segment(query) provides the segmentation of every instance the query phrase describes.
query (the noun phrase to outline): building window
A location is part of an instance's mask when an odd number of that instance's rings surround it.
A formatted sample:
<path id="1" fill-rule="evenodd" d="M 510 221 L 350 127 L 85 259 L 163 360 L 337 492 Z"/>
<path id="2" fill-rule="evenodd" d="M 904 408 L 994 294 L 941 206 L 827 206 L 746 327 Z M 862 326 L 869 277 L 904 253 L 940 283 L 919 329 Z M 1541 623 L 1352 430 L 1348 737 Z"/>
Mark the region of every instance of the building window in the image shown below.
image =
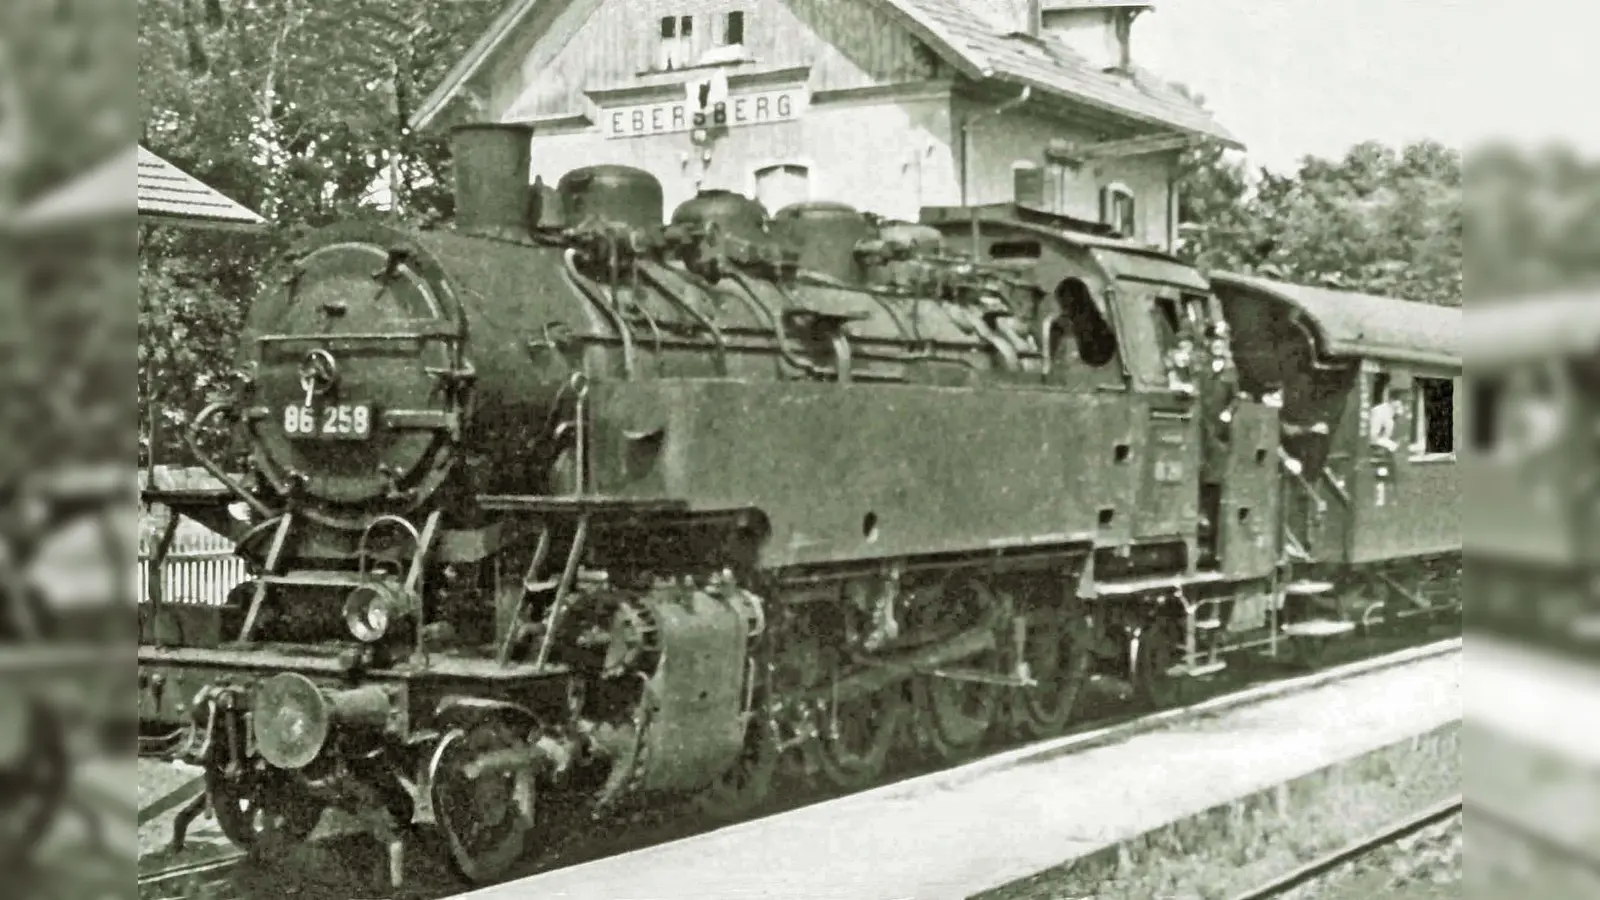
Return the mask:
<path id="1" fill-rule="evenodd" d="M 694 17 L 689 15 L 661 17 L 659 25 L 659 41 L 657 49 L 656 68 L 662 71 L 667 71 L 689 67 L 692 63 L 694 28 Z"/>
<path id="2" fill-rule="evenodd" d="M 1413 418 L 1412 453 L 1419 456 L 1440 456 L 1454 453 L 1455 413 L 1454 380 L 1420 377 L 1416 381 L 1416 406 Z"/>
<path id="3" fill-rule="evenodd" d="M 811 200 L 811 189 L 809 167 L 799 164 L 789 163 L 760 167 L 754 173 L 756 199 L 772 214 L 787 206 Z"/>
<path id="4" fill-rule="evenodd" d="M 723 17 L 723 27 L 720 44 L 726 46 L 742 46 L 744 42 L 744 29 L 745 23 L 743 11 L 735 10 L 726 13 Z"/>
<path id="5" fill-rule="evenodd" d="M 1134 237 L 1137 231 L 1135 197 L 1131 189 L 1121 184 L 1114 184 L 1103 188 L 1101 196 L 1101 222 L 1111 226 L 1123 237 Z"/>

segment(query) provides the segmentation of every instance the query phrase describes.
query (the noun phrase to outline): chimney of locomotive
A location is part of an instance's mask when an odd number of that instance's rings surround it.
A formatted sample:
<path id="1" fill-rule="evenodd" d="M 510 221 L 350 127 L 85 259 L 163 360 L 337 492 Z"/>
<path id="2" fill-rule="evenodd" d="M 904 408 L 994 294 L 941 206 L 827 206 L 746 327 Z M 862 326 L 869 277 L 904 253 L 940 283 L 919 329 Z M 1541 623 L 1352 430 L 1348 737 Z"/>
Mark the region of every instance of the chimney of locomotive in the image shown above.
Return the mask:
<path id="1" fill-rule="evenodd" d="M 533 128 L 524 124 L 477 123 L 458 126 L 451 130 L 456 210 L 455 228 L 465 233 L 505 239 L 525 239 L 530 231 L 530 208 L 532 197 L 529 182 Z"/>

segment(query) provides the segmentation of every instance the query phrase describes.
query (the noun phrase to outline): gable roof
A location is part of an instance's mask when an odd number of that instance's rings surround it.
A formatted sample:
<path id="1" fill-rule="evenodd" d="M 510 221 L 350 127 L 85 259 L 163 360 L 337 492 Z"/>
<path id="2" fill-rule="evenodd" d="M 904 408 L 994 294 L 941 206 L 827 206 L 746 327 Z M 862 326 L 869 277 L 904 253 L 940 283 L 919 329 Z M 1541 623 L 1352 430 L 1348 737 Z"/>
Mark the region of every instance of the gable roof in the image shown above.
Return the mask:
<path id="1" fill-rule="evenodd" d="M 1143 71 L 1129 76 L 1100 71 L 1059 41 L 1013 35 L 963 0 L 858 0 L 877 3 L 909 31 L 930 46 L 942 60 L 973 81 L 995 81 L 1020 85 L 1186 134 L 1215 138 L 1235 148 L 1243 145 L 1209 115 L 1169 85 Z M 524 21 L 541 0 L 512 0 L 420 106 L 409 123 L 414 130 L 428 127 Z"/>
<path id="2" fill-rule="evenodd" d="M 141 146 L 126 150 L 24 208 L 14 222 L 22 230 L 42 231 L 131 216 L 197 226 L 258 228 L 266 224 L 261 216 L 228 199 Z"/>

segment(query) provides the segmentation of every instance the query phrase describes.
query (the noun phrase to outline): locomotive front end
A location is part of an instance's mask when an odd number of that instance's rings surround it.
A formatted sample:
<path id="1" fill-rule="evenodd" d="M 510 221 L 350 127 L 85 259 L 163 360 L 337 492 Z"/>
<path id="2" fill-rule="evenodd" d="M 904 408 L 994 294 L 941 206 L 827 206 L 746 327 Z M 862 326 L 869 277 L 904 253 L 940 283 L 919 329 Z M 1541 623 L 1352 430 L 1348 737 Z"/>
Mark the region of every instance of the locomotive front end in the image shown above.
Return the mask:
<path id="1" fill-rule="evenodd" d="M 249 435 L 253 466 L 279 497 L 296 499 L 329 525 L 355 524 L 370 510 L 406 514 L 429 502 L 445 480 L 470 407 L 473 371 L 466 358 L 467 322 L 441 266 L 401 233 L 359 226 L 320 235 L 316 246 L 294 260 L 281 290 L 256 303 L 250 316 L 242 422 Z"/>

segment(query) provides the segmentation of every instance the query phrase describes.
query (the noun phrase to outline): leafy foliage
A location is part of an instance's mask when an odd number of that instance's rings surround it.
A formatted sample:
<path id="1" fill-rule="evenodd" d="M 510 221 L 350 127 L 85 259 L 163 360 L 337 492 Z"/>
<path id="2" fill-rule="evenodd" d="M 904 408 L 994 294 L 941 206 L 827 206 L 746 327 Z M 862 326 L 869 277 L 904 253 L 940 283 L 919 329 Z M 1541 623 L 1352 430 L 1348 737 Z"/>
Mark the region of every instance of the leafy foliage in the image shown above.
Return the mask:
<path id="1" fill-rule="evenodd" d="M 1423 141 L 1397 151 L 1374 142 L 1359 143 L 1338 160 L 1304 157 L 1295 173 L 1286 176 L 1263 169 L 1252 174 L 1220 145 L 1210 141 L 1186 152 L 1180 163 L 1180 217 L 1186 234 L 1182 254 L 1202 268 L 1267 273 L 1291 281 L 1449 305 L 1461 303 L 1463 251 L 1462 166 L 1459 154 L 1435 142 Z"/>

